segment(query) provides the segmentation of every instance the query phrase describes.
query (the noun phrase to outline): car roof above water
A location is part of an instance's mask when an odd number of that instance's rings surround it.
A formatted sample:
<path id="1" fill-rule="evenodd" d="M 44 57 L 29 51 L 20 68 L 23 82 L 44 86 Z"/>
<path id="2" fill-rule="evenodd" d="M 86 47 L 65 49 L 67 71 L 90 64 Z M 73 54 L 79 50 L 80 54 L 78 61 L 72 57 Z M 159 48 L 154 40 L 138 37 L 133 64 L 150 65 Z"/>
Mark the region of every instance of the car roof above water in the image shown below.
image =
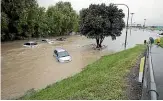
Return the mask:
<path id="1" fill-rule="evenodd" d="M 61 48 L 57 48 L 55 50 L 58 52 L 60 52 L 67 51 Z"/>
<path id="2" fill-rule="evenodd" d="M 24 42 L 27 43 L 38 43 L 34 41 L 27 41 L 29 42 Z"/>

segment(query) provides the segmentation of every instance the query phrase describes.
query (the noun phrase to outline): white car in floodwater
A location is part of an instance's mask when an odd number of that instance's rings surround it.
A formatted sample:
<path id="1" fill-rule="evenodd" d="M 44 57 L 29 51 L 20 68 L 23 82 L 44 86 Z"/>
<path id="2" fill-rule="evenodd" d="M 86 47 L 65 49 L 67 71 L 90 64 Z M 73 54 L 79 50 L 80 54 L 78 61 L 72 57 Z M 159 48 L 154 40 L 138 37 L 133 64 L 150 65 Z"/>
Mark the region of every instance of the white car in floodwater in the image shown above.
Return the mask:
<path id="1" fill-rule="evenodd" d="M 44 39 L 41 41 L 46 42 L 50 44 L 54 44 L 54 41 L 48 39 Z"/>
<path id="2" fill-rule="evenodd" d="M 163 35 L 163 33 L 161 33 L 158 35 L 162 37 Z"/>
<path id="3" fill-rule="evenodd" d="M 33 41 L 31 41 L 24 43 L 24 45 L 22 46 L 29 47 L 37 47 L 39 45 L 37 43 Z"/>
<path id="4" fill-rule="evenodd" d="M 53 56 L 55 56 L 58 62 L 64 63 L 62 62 L 68 62 L 72 61 L 71 58 L 71 57 L 67 51 L 61 48 L 56 48 L 54 51 Z"/>

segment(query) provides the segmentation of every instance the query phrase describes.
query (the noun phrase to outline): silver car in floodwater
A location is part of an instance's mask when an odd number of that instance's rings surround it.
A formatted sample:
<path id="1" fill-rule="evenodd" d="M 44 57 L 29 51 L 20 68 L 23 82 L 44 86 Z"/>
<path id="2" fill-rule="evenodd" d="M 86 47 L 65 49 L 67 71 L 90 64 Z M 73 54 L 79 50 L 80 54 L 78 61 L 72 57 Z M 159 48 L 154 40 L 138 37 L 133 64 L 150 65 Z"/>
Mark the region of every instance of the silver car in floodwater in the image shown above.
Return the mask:
<path id="1" fill-rule="evenodd" d="M 54 51 L 53 56 L 55 56 L 58 62 L 65 63 L 63 62 L 68 62 L 72 61 L 71 58 L 71 57 L 67 51 L 61 48 L 56 48 Z"/>
<path id="2" fill-rule="evenodd" d="M 31 48 L 39 46 L 38 45 L 38 43 L 34 41 L 30 41 L 25 43 L 24 44 L 23 46 L 27 47 L 31 47 Z"/>

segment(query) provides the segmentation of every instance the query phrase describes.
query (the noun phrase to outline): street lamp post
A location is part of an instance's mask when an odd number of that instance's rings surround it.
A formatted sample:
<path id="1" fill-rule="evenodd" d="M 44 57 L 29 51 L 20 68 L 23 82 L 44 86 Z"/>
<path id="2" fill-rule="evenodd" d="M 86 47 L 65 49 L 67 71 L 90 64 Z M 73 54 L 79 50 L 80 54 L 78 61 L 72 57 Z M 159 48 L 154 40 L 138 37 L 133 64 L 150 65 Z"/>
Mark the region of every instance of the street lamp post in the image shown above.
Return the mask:
<path id="1" fill-rule="evenodd" d="M 136 25 L 136 23 L 135 21 L 133 26 L 134 26 L 135 29 Z"/>
<path id="2" fill-rule="evenodd" d="M 125 4 L 113 4 L 116 5 L 123 5 L 127 7 L 128 11 L 127 21 L 126 30 L 125 43 L 124 49 L 125 48 L 126 50 L 127 39 L 128 27 L 129 14 L 129 7 Z"/>
<path id="3" fill-rule="evenodd" d="M 145 29 L 145 25 L 146 19 L 144 19 L 144 27 Z"/>
<path id="4" fill-rule="evenodd" d="M 131 13 L 131 23 L 130 27 L 132 27 L 132 22 L 133 14 L 135 13 Z"/>
<path id="5" fill-rule="evenodd" d="M 135 13 L 130 13 L 131 15 L 131 19 L 130 30 L 130 36 L 131 34 L 132 22 L 133 14 Z"/>

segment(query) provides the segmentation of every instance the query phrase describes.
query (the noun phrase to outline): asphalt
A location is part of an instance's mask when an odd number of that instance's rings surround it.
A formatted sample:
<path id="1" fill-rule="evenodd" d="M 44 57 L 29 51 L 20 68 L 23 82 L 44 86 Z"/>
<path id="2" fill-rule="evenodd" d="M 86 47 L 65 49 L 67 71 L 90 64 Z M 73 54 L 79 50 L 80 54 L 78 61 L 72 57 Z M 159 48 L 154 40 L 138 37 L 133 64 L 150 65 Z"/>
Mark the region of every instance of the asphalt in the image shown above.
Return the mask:
<path id="1" fill-rule="evenodd" d="M 152 45 L 151 51 L 152 61 L 154 73 L 155 80 L 156 86 L 157 91 L 159 95 L 158 100 L 163 100 L 163 48 L 159 47 L 155 45 L 153 47 Z"/>

